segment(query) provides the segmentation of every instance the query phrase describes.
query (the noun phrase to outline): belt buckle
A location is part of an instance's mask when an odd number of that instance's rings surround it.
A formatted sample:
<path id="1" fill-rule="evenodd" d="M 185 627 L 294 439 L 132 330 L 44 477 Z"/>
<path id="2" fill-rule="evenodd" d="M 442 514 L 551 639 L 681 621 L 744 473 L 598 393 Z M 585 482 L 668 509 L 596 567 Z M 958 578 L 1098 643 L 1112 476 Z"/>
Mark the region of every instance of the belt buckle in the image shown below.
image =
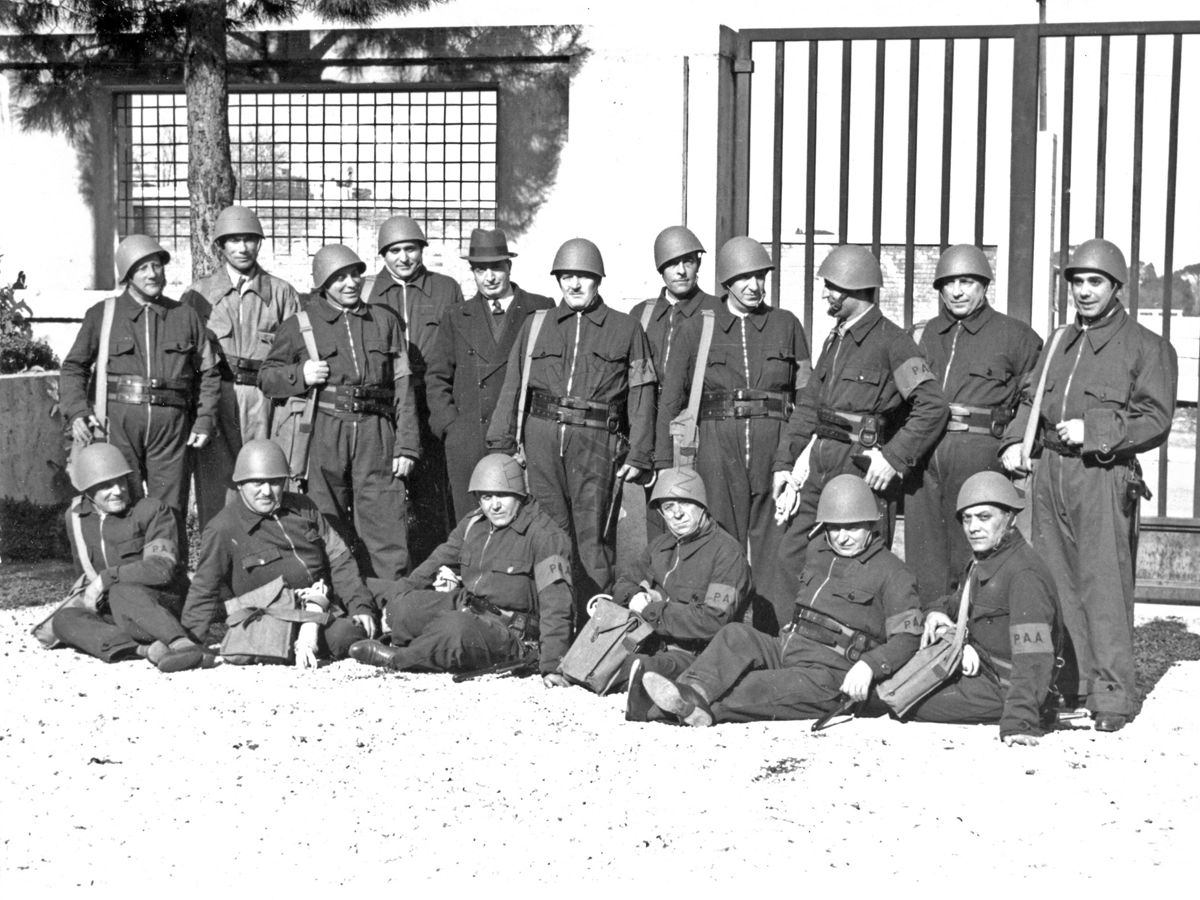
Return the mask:
<path id="1" fill-rule="evenodd" d="M 956 418 L 951 418 L 946 425 L 947 432 L 963 432 L 967 431 L 969 427 L 967 422 L 961 420 Z"/>
<path id="2" fill-rule="evenodd" d="M 620 417 L 616 415 L 611 415 L 607 417 L 606 424 L 607 429 L 610 433 L 617 434 L 620 430 Z"/>
<path id="3" fill-rule="evenodd" d="M 736 401 L 743 398 L 737 398 L 733 405 L 733 417 L 739 419 L 751 417 L 752 410 L 748 405 L 744 405 Z"/>
<path id="4" fill-rule="evenodd" d="M 356 399 L 350 403 L 350 411 L 356 413 L 360 413 L 365 409 L 366 402 Z"/>

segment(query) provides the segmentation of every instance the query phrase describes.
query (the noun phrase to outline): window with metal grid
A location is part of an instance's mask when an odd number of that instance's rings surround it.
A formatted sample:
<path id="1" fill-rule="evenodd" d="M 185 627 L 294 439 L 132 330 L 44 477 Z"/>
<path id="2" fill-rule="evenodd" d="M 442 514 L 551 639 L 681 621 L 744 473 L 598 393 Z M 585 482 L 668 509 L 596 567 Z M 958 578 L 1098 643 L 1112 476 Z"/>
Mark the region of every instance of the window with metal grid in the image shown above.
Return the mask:
<path id="1" fill-rule="evenodd" d="M 467 89 L 237 91 L 230 94 L 229 107 L 232 164 L 237 181 L 235 202 L 256 210 L 267 234 L 262 260 L 269 269 L 301 286 L 307 284 L 311 254 L 326 243 L 345 243 L 369 260 L 376 255 L 375 235 L 380 222 L 394 214 L 409 214 L 421 224 L 430 242 L 426 259 L 434 267 L 441 256 L 455 257 L 465 249 L 473 227 L 496 227 L 497 90 Z M 190 280 L 187 116 L 184 94 L 147 92 L 116 94 L 118 228 L 121 236 L 142 232 L 157 238 L 174 255 L 168 276 L 181 284 Z"/>

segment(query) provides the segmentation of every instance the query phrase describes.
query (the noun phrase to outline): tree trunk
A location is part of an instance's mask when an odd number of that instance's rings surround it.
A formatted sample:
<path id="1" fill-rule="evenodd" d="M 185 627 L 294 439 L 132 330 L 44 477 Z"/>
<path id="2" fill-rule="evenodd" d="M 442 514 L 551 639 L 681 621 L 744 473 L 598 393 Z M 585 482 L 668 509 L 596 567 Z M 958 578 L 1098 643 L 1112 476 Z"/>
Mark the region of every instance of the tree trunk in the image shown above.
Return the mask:
<path id="1" fill-rule="evenodd" d="M 188 180 L 190 202 L 192 277 L 197 279 L 213 271 L 215 263 L 212 235 L 217 213 L 233 203 L 235 184 L 230 152 L 228 106 L 228 73 L 226 39 L 225 0 L 193 0 L 187 4 L 188 14 L 184 64 L 184 83 L 186 95 L 189 145 Z"/>

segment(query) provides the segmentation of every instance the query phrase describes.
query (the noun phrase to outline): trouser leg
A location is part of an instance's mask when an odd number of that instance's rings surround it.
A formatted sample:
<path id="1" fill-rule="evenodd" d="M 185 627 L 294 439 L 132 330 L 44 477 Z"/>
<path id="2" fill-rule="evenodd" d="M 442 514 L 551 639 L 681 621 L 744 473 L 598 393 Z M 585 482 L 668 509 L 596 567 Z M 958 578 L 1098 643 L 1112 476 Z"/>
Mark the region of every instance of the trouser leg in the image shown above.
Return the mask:
<path id="1" fill-rule="evenodd" d="M 459 610 L 442 612 L 431 620 L 420 635 L 404 648 L 391 667 L 420 671 L 465 671 L 516 660 L 521 654 L 521 644 L 498 619 Z"/>
<path id="2" fill-rule="evenodd" d="M 107 599 L 115 625 L 139 643 L 147 644 L 157 640 L 169 645 L 174 640 L 188 637 L 178 618 L 166 607 L 179 604 L 178 598 L 140 585 L 129 585 L 117 583 L 109 590 Z"/>
<path id="3" fill-rule="evenodd" d="M 406 488 L 404 480 L 392 474 L 392 455 L 394 444 L 394 428 L 388 420 L 379 416 L 370 416 L 358 421 L 351 450 L 351 471 L 355 530 L 369 553 L 372 572 L 367 573 L 386 579 L 399 579 L 409 571 Z"/>
<path id="4" fill-rule="evenodd" d="M 798 667 L 750 671 L 734 685 L 732 689 L 711 706 L 715 722 L 742 722 L 766 720 L 790 720 L 818 718 L 838 707 L 841 701 L 840 687 L 845 675 L 837 670 L 815 664 Z"/>
<path id="5" fill-rule="evenodd" d="M 615 473 L 621 438 L 601 429 L 584 427 L 568 427 L 566 440 L 565 471 L 573 530 L 582 579 L 576 582 L 577 605 L 585 604 L 587 599 L 594 594 L 611 590 L 614 579 L 615 547 L 605 530 L 607 514 L 615 486 Z M 577 622 L 586 620 L 586 609 L 577 609 Z"/>
<path id="6" fill-rule="evenodd" d="M 656 672 L 671 680 L 677 679 L 696 659 L 697 655 L 684 649 L 664 647 L 654 652 L 630 655 L 622 665 L 619 673 L 612 685 L 609 692 L 621 692 L 628 688 L 630 671 L 635 660 L 642 660 L 642 672 Z"/>
<path id="7" fill-rule="evenodd" d="M 1005 692 L 995 676 L 986 669 L 974 677 L 965 677 L 960 674 L 913 708 L 908 717 L 914 721 L 946 723 L 975 724 L 998 722 L 1003 714 Z"/>
<path id="8" fill-rule="evenodd" d="M 454 522 L 459 521 L 479 507 L 477 500 L 468 490 L 471 475 L 476 465 L 487 453 L 483 433 L 476 423 L 461 423 L 461 417 L 448 430 L 443 446 L 454 509 Z"/>
<path id="9" fill-rule="evenodd" d="M 211 518 L 222 510 L 233 488 L 232 474 L 235 461 L 243 441 L 235 385 L 231 382 L 222 382 L 218 410 L 218 427 L 205 446 L 197 451 L 189 451 L 196 485 L 197 511 L 200 530 L 204 529 Z"/>
<path id="10" fill-rule="evenodd" d="M 905 499 L 905 558 L 915 576 L 922 605 L 926 606 L 949 593 L 952 574 L 950 566 L 950 532 L 958 523 L 945 520 L 943 499 L 945 494 L 940 466 L 940 446 L 924 469 L 915 477 L 916 487 Z"/>
<path id="11" fill-rule="evenodd" d="M 429 412 L 423 380 L 416 380 L 416 399 L 421 450 L 421 455 L 408 479 L 408 500 L 414 520 L 412 558 L 421 562 L 447 538 L 451 526 L 450 499 L 447 493 L 447 465 L 442 441 L 431 432 L 429 425 Z"/>
<path id="12" fill-rule="evenodd" d="M 69 608 L 57 612 L 52 621 L 52 628 L 57 638 L 68 646 L 106 662 L 113 662 L 136 658 L 139 642 L 115 624 L 112 618 L 79 608 Z"/>
<path id="13" fill-rule="evenodd" d="M 777 667 L 780 663 L 779 640 L 764 634 L 743 623 L 733 623 L 723 627 L 705 649 L 679 678 L 679 682 L 690 685 L 711 701 L 721 698 L 747 673 L 754 670 Z"/>
<path id="14" fill-rule="evenodd" d="M 385 604 L 385 616 L 393 645 L 402 646 L 411 642 L 424 632 L 433 619 L 445 612 L 453 611 L 455 593 L 424 590 L 390 595 L 375 593 Z M 379 580 L 371 579 L 368 586 L 374 590 Z"/>
<path id="15" fill-rule="evenodd" d="M 1073 490 L 1074 486 L 1063 482 L 1063 458 L 1049 451 L 1041 458 L 1033 478 L 1032 491 L 1032 545 L 1042 557 L 1053 576 L 1060 603 L 1060 612 L 1065 633 L 1064 664 L 1058 675 L 1057 687 L 1065 697 L 1086 696 L 1090 689 L 1088 672 L 1092 666 L 1087 639 L 1087 622 L 1082 600 L 1079 573 L 1079 539 L 1065 503 L 1065 491 Z"/>
<path id="16" fill-rule="evenodd" d="M 318 410 L 314 418 L 308 468 L 307 493 L 323 516 L 353 552 L 357 544 L 357 536 L 354 531 L 351 506 L 350 455 L 351 447 L 343 420 Z"/>

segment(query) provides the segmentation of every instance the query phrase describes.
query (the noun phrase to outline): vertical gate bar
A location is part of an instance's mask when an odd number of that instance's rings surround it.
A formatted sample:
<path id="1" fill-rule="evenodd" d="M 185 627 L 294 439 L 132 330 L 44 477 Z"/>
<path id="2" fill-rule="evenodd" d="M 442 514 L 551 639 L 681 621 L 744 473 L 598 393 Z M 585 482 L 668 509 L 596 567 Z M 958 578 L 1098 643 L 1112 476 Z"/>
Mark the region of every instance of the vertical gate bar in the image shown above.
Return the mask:
<path id="1" fill-rule="evenodd" d="M 850 148 L 852 46 L 850 39 L 842 42 L 841 125 L 841 144 L 839 208 L 839 243 L 846 243 L 848 239 Z"/>
<path id="2" fill-rule="evenodd" d="M 886 41 L 881 39 L 876 41 L 875 101 L 873 186 L 872 237 L 872 251 L 878 259 L 881 249 L 883 173 L 883 156 Z"/>
<path id="3" fill-rule="evenodd" d="M 946 38 L 944 44 L 944 80 L 942 130 L 942 165 L 940 227 L 940 249 L 944 250 L 949 244 L 950 209 L 953 123 L 954 38 Z"/>
<path id="4" fill-rule="evenodd" d="M 1145 56 L 1146 38 L 1144 34 L 1136 37 L 1135 93 L 1131 214 L 1130 275 L 1128 290 L 1129 313 L 1136 318 L 1140 296 L 1140 237 L 1142 210 L 1143 144 L 1144 108 Z"/>
<path id="5" fill-rule="evenodd" d="M 1166 178 L 1166 204 L 1164 236 L 1163 336 L 1168 342 L 1171 338 L 1173 299 L 1173 278 L 1177 174 L 1178 164 L 1178 148 L 1180 88 L 1183 36 L 1177 33 L 1174 37 L 1171 77 L 1171 91 L 1168 134 L 1168 158 Z M 1168 446 L 1165 442 L 1159 449 L 1158 482 L 1158 515 L 1166 517 L 1167 513 L 1168 467 Z M 1200 478 L 1195 478 L 1193 490 L 1193 516 L 1200 516 L 1200 491 L 1195 486 L 1200 483 Z M 1195 461 L 1195 473 L 1200 473 L 1200 458 Z"/>
<path id="6" fill-rule="evenodd" d="M 814 258 L 815 204 L 817 149 L 818 74 L 819 41 L 809 41 L 807 141 L 805 231 L 805 283 L 804 306 L 806 333 L 811 334 L 815 271 Z"/>
<path id="7" fill-rule="evenodd" d="M 687 227 L 688 217 L 688 187 L 689 153 L 690 109 L 690 56 L 685 56 L 683 60 L 683 71 L 682 75 L 683 83 L 682 125 L 681 182 L 681 224 Z"/>
<path id="8" fill-rule="evenodd" d="M 753 68 L 752 43 L 739 35 L 738 55 L 734 61 L 736 133 L 734 152 L 734 165 L 732 226 L 734 235 L 744 235 L 748 232 L 751 149 L 751 97 Z"/>
<path id="9" fill-rule="evenodd" d="M 1070 245 L 1071 191 L 1072 168 L 1075 36 L 1067 36 L 1065 46 L 1063 79 L 1064 93 L 1062 132 L 1063 136 L 1062 153 L 1062 177 L 1060 203 L 1060 224 L 1059 273 L 1063 272 L 1069 260 Z M 1068 301 L 1066 279 L 1059 276 L 1056 280 L 1058 295 L 1056 324 L 1066 321 Z"/>
<path id="10" fill-rule="evenodd" d="M 903 308 L 904 328 L 911 327 L 913 320 L 913 296 L 914 274 L 916 191 L 919 95 L 920 40 L 915 38 L 910 40 L 909 76 L 908 147 L 906 194 L 905 263 Z"/>
<path id="11" fill-rule="evenodd" d="M 1106 33 L 1101 39 L 1100 76 L 1098 103 L 1097 155 L 1096 172 L 1096 202 L 1095 237 L 1104 237 L 1106 148 L 1107 136 L 1109 85 L 1109 61 L 1110 39 Z"/>
<path id="12" fill-rule="evenodd" d="M 977 174 L 976 181 L 974 235 L 975 244 L 982 249 L 984 245 L 984 215 L 986 195 L 986 162 L 989 50 L 989 38 L 982 38 L 980 42 L 978 84 L 976 162 Z"/>
<path id="13" fill-rule="evenodd" d="M 1038 82 L 1039 28 L 1035 24 L 1014 28 L 1013 79 L 1010 178 L 1011 199 L 1009 233 L 1009 257 L 1007 279 L 1008 313 L 1028 324 L 1032 319 L 1033 264 L 1038 108 Z"/>
<path id="14" fill-rule="evenodd" d="M 714 219 L 714 235 L 716 247 L 738 232 L 735 227 L 735 209 L 737 200 L 734 190 L 736 180 L 737 146 L 740 136 L 738 131 L 743 125 L 737 106 L 738 94 L 737 90 L 739 59 L 744 41 L 740 34 L 727 26 L 720 26 L 717 89 L 718 113 L 718 126 L 716 130 L 716 175 L 714 188 L 716 212 Z"/>
<path id="15" fill-rule="evenodd" d="M 785 41 L 777 41 L 775 45 L 774 118 L 772 190 L 772 233 L 771 256 L 776 268 L 772 274 L 774 306 L 782 308 L 782 271 L 781 248 L 784 133 L 784 107 Z"/>

